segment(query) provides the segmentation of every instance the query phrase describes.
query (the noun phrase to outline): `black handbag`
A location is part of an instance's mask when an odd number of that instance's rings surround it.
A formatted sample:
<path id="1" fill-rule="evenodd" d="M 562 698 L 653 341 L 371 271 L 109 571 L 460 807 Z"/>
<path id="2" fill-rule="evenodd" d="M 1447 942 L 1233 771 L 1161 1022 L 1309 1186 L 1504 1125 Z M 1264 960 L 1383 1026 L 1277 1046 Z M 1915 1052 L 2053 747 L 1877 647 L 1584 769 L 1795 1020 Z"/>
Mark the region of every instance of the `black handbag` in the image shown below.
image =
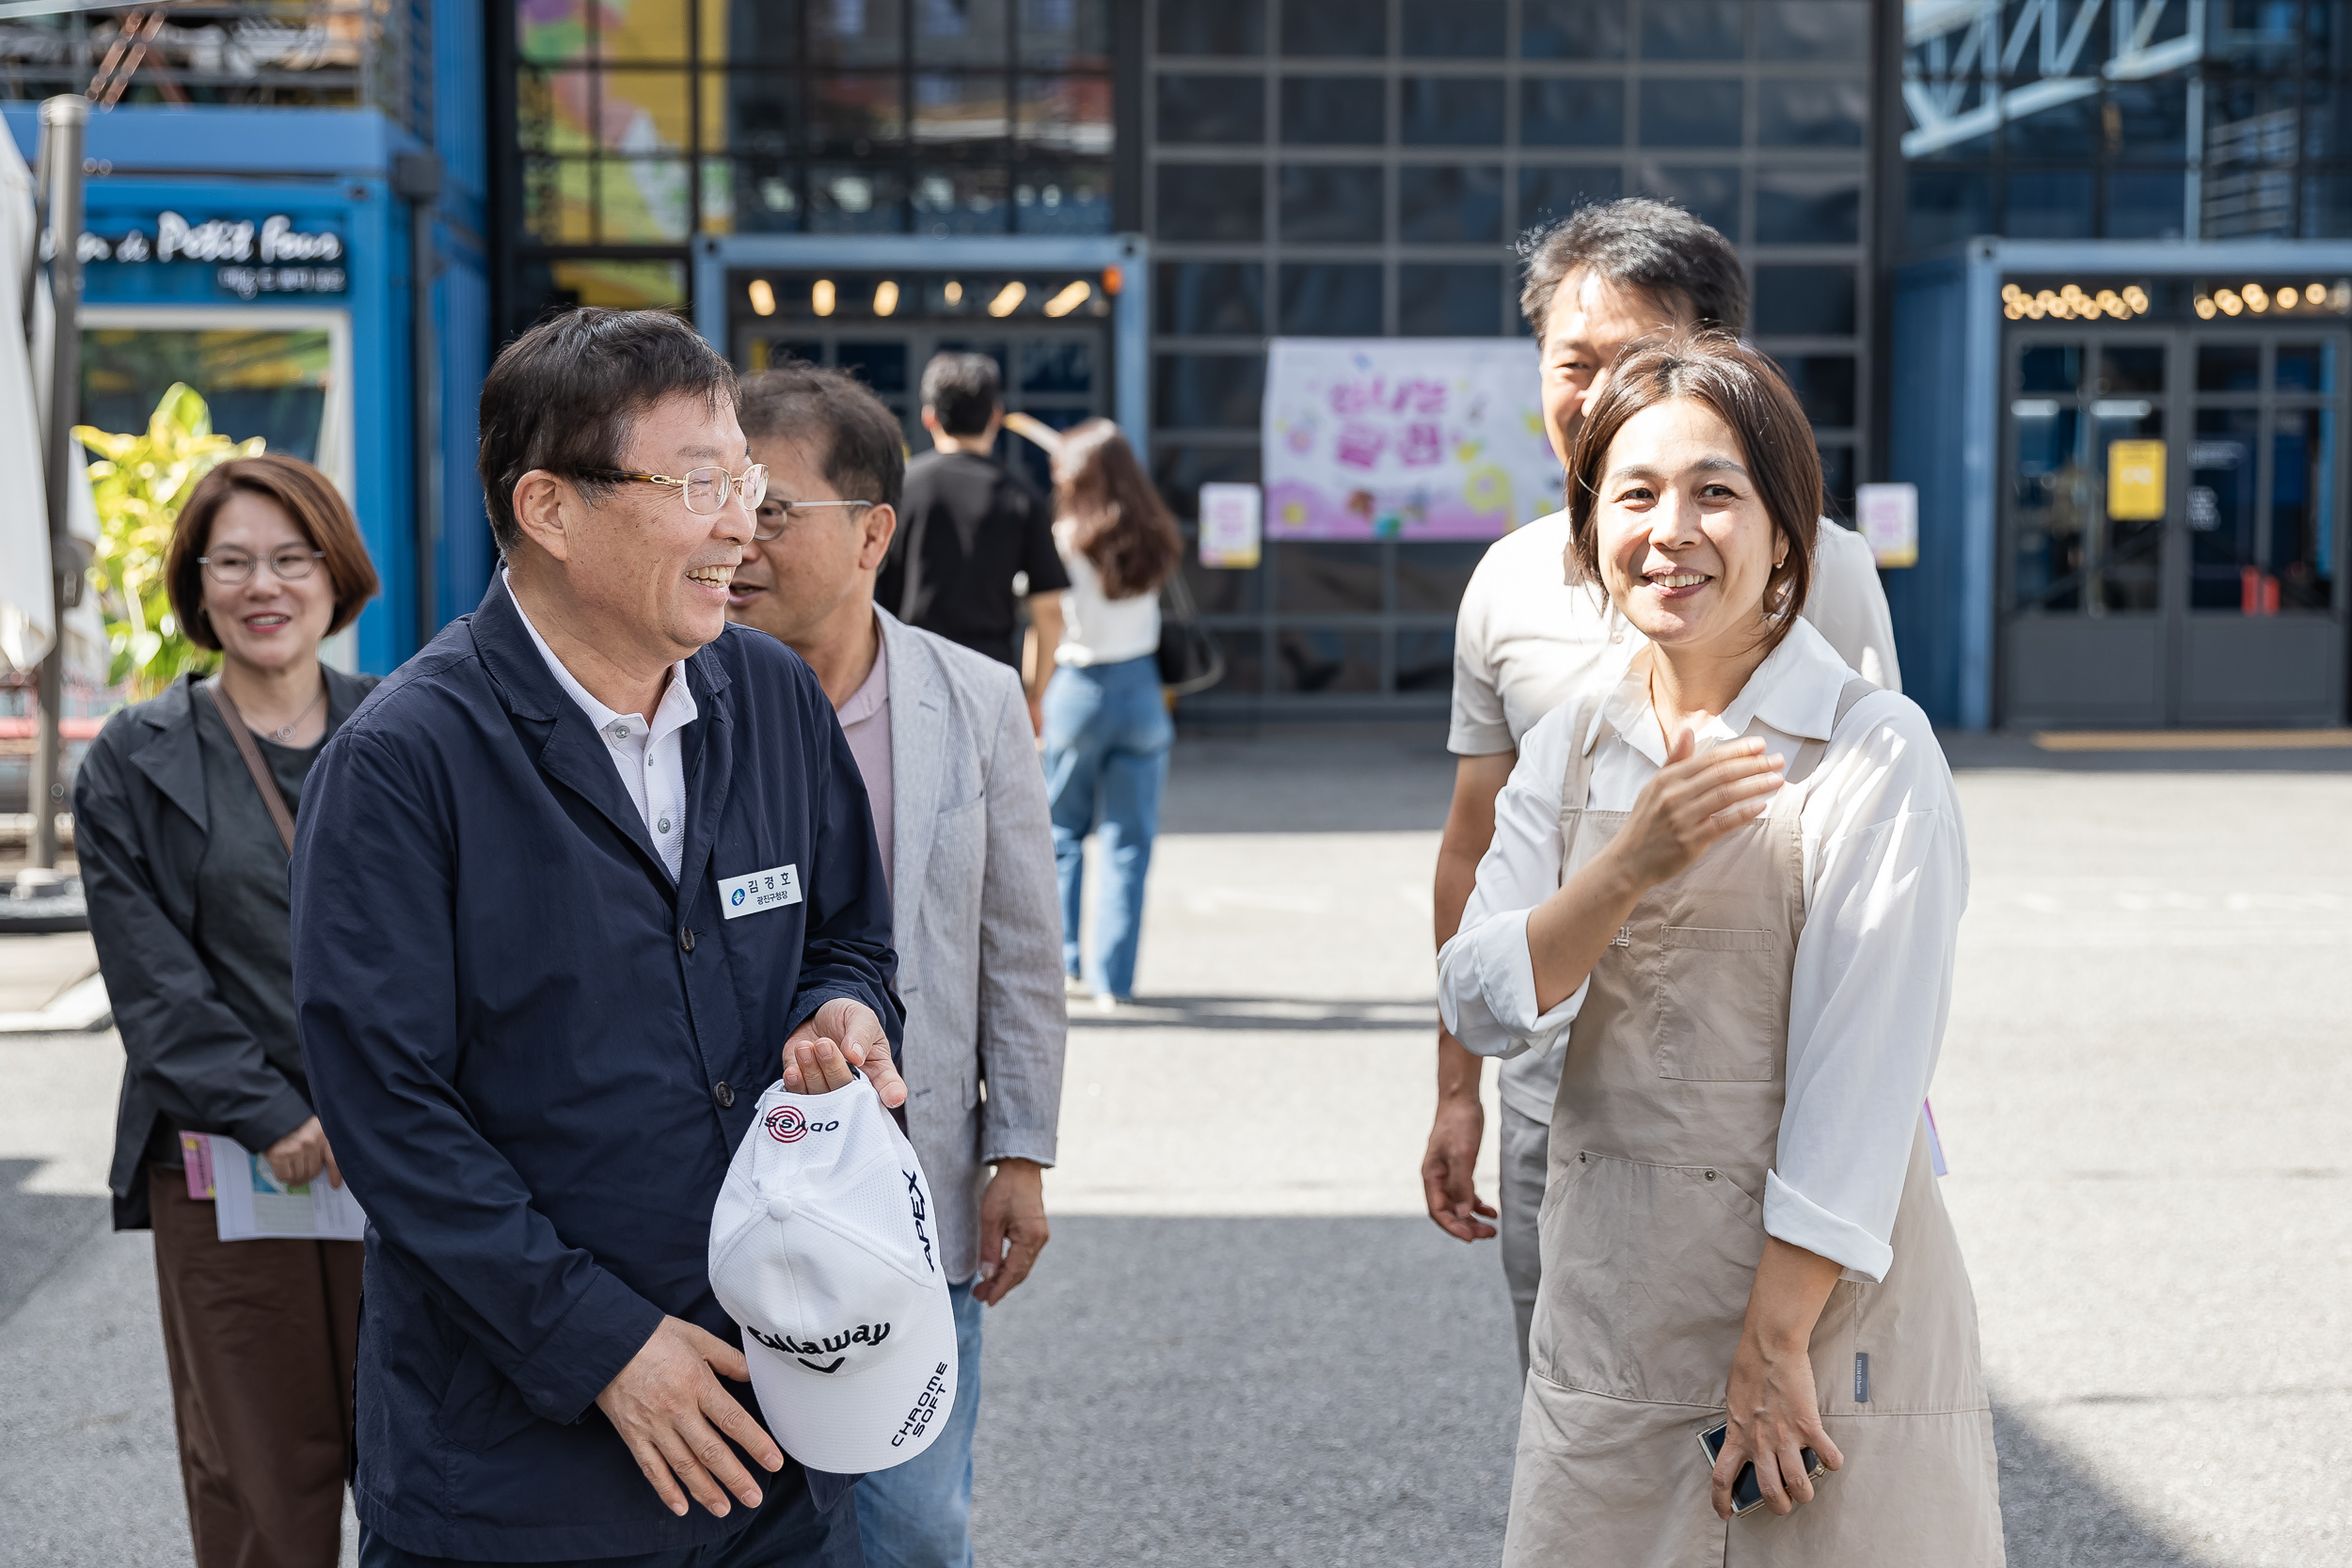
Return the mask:
<path id="1" fill-rule="evenodd" d="M 1161 633 L 1155 659 L 1161 684 L 1178 697 L 1203 691 L 1222 681 L 1226 672 L 1225 659 L 1216 640 L 1199 625 L 1197 610 L 1180 566 L 1163 586 L 1161 596 Z"/>

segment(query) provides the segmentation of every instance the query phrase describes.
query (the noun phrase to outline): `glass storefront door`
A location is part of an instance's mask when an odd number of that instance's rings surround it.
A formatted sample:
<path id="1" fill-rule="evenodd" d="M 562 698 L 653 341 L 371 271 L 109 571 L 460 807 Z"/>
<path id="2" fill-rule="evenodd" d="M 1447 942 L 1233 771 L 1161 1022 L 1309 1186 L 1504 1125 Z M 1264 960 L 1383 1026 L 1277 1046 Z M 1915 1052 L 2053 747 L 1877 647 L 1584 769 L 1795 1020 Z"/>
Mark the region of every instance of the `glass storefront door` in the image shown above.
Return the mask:
<path id="1" fill-rule="evenodd" d="M 2002 515 L 2001 722 L 2010 725 L 2326 724 L 2341 720 L 2346 646 L 2335 561 L 2341 544 L 2344 476 L 2339 459 L 2341 333 L 2287 329 L 2102 329 L 2018 328 L 2006 340 Z"/>

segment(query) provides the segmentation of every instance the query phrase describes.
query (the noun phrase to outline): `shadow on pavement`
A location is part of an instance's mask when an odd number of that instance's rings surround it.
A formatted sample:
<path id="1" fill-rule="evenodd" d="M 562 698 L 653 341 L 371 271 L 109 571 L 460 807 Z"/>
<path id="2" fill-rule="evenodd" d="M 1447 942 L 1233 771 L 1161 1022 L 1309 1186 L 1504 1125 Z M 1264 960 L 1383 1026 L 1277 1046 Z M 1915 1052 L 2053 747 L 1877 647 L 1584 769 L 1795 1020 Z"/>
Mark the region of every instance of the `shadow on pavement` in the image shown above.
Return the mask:
<path id="1" fill-rule="evenodd" d="M 2009 1568 L 2217 1568 L 2211 1560 L 2170 1544 L 2132 1513 L 2128 1507 L 1996 1402 L 1994 1419 Z M 2128 1421 L 2118 1421 L 2119 1441 L 2127 1441 Z"/>
<path id="2" fill-rule="evenodd" d="M 1168 833 L 1291 832 L 1437 831 L 1443 826 L 1454 772 L 1454 760 L 1446 751 L 1442 723 L 1297 725 L 1245 731 L 1211 730 L 1184 733 L 1175 747 L 1158 831 Z"/>
<path id="3" fill-rule="evenodd" d="M 1114 1563 L 1489 1568 L 1500 1557 L 1517 1420 L 1517 1366 L 1509 1342 L 1510 1309 L 1493 1251 L 1451 1241 L 1422 1218 L 1068 1218 L 1055 1221 L 1053 1240 L 1029 1280 L 987 1318 L 983 1406 L 977 1439 L 974 1534 L 977 1559 L 1005 1568 Z"/>
<path id="4" fill-rule="evenodd" d="M 2042 749 L 2026 732 L 1972 732 L 1938 730 L 1938 739 L 1953 770 L 1997 769 L 2101 773 L 2137 772 L 2172 773 L 2268 772 L 2273 773 L 2352 773 L 2352 745 L 2309 749 L 2053 751 Z"/>
<path id="5" fill-rule="evenodd" d="M 107 1222 L 110 1206 L 107 1198 L 79 1195 L 60 1196 L 26 1192 L 24 1187 L 41 1167 L 43 1162 L 21 1159 L 0 1159 L 0 1323 L 5 1323 L 21 1307 L 27 1296 L 80 1243 Z"/>
<path id="6" fill-rule="evenodd" d="M 1031 1278 L 986 1319 L 983 1410 L 977 1438 L 974 1535 L 978 1560 L 1008 1568 L 1107 1562 L 1200 1568 L 1276 1564 L 1489 1568 L 1500 1557 L 1518 1422 L 1518 1373 L 1509 1344 L 1510 1310 L 1494 1250 L 1450 1241 L 1422 1217 L 1152 1217 L 1064 1216 Z M 1995 1411 L 2010 1568 L 2215 1568 L 2169 1544 L 2023 1421 Z"/>

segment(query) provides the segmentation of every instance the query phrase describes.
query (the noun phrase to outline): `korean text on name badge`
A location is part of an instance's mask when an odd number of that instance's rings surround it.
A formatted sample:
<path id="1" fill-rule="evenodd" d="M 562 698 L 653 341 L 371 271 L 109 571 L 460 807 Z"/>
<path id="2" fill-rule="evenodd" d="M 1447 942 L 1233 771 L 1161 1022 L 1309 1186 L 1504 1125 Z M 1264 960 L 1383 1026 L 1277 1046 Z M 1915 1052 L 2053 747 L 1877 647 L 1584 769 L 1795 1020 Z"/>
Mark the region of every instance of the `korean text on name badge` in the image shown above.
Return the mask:
<path id="1" fill-rule="evenodd" d="M 787 864 L 721 881 L 719 885 L 723 918 L 730 919 L 800 903 L 803 897 L 796 864 Z"/>

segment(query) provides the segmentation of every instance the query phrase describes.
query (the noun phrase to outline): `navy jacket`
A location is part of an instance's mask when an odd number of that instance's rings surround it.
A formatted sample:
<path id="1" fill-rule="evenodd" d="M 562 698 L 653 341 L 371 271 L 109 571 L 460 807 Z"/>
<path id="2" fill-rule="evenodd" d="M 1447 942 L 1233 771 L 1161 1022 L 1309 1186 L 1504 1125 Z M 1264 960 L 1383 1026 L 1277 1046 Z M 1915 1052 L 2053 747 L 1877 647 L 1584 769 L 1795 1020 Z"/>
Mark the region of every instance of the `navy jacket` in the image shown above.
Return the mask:
<path id="1" fill-rule="evenodd" d="M 677 1549 L 727 1537 L 753 1513 L 670 1515 L 594 1401 L 668 1313 L 740 1343 L 707 1282 L 706 1243 L 713 1201 L 788 1033 L 828 999 L 850 996 L 874 1008 L 898 1043 L 890 910 L 865 791 L 830 705 L 809 669 L 775 640 L 733 628 L 686 661 L 699 719 L 682 733 L 688 800 L 682 876 L 674 885 L 596 729 L 548 672 L 503 583 L 386 681 L 331 739 L 307 784 L 292 870 L 295 1003 L 313 1097 L 349 1184 L 370 1216 L 357 1385 L 357 1510 L 370 1528 L 411 1553 L 539 1562 Z M 723 919 L 722 880 L 793 866 L 803 900 Z M 791 1462 L 761 1483 L 769 1506 L 789 1506 L 803 1478 Z M 837 1504 L 851 1481 L 812 1473 L 806 1481 L 820 1508 Z"/>

